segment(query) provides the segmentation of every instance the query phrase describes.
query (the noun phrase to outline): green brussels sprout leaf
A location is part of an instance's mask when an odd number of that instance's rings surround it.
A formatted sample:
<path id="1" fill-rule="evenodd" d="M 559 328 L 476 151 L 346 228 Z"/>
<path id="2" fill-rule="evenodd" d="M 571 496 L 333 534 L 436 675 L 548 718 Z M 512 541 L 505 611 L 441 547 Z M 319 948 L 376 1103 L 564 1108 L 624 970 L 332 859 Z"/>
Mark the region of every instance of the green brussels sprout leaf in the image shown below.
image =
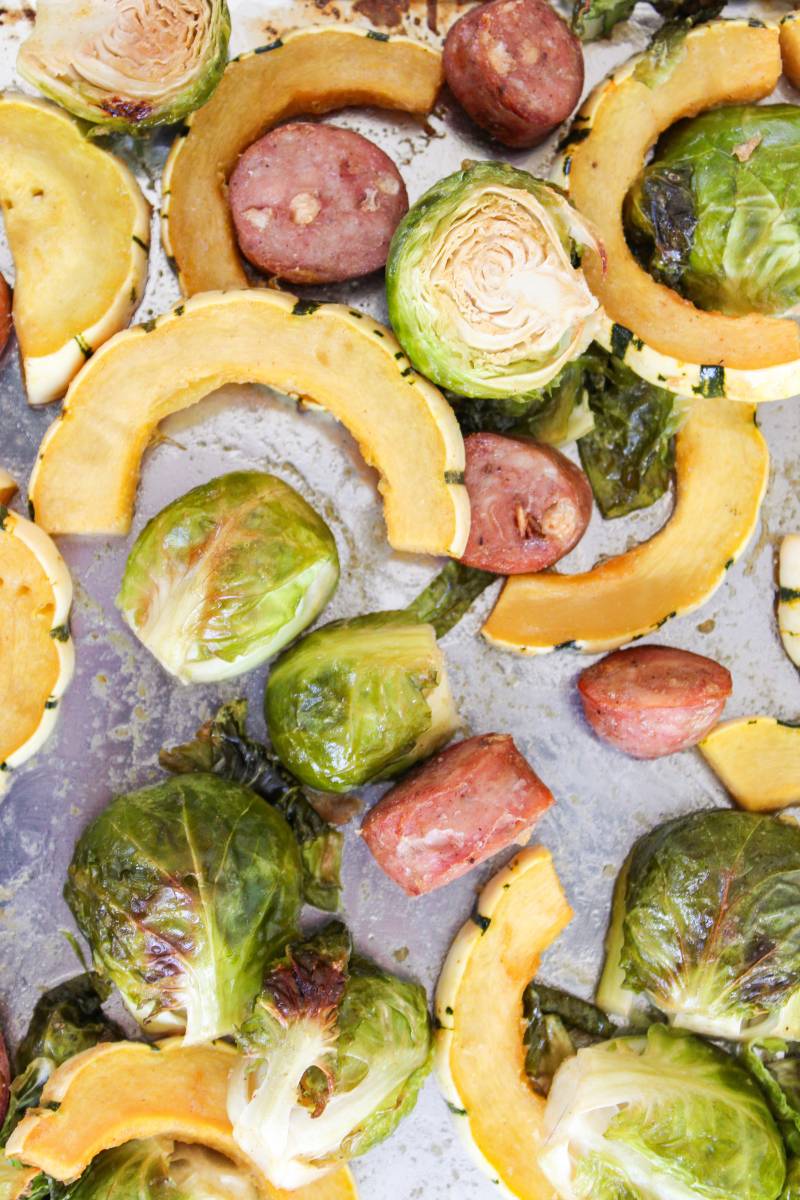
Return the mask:
<path id="1" fill-rule="evenodd" d="M 128 559 L 117 604 L 135 634 L 169 672 L 185 682 L 219 681 L 246 672 L 280 651 L 317 617 L 336 589 L 340 570 L 334 537 L 325 522 L 295 490 L 276 477 L 256 471 L 240 471 L 218 477 L 173 501 L 148 523 L 136 541 Z"/>
<path id="2" fill-rule="evenodd" d="M 498 575 L 467 566 L 456 560 L 450 560 L 411 604 L 407 607 L 406 612 L 421 622 L 429 624 L 434 628 L 437 638 L 443 636 L 458 623 L 477 598 L 484 590 L 497 581 Z"/>
<path id="3" fill-rule="evenodd" d="M 420 986 L 399 979 L 352 955 L 349 936 L 343 925 L 334 922 L 309 939 L 294 944 L 268 970 L 251 1015 L 236 1034 L 244 1058 L 230 1075 L 228 1109 L 236 1141 L 277 1187 L 294 1188 L 308 1184 L 339 1163 L 364 1153 L 389 1135 L 413 1105 L 431 1062 L 432 1042 L 426 995 Z"/>
<path id="4" fill-rule="evenodd" d="M 523 1040 L 526 1050 L 525 1069 L 534 1090 L 544 1095 L 548 1093 L 553 1078 L 561 1063 L 576 1053 L 577 1048 L 614 1036 L 617 1030 L 613 1022 L 595 1005 L 537 981 L 531 981 L 523 994 L 523 1017 L 526 1024 Z"/>
<path id="5" fill-rule="evenodd" d="M 268 747 L 248 737 L 246 732 L 247 700 L 240 699 L 220 707 L 215 715 L 200 728 L 191 742 L 159 752 L 160 766 L 176 774 L 212 772 L 232 782 L 250 787 L 281 813 L 294 833 L 299 848 L 303 872 L 303 893 L 306 902 L 326 911 L 337 911 L 340 902 L 343 835 L 318 813 L 296 779 L 286 770 Z"/>
<path id="6" fill-rule="evenodd" d="M 18 1047 L 15 1063 L 18 1074 L 23 1072 L 36 1059 L 46 1058 L 57 1066 L 79 1053 L 101 1042 L 115 1041 L 125 1037 L 123 1030 L 103 1012 L 102 1006 L 112 992 L 109 982 L 92 971 L 72 978 L 46 991 L 36 1002 L 26 1036 Z"/>
<path id="7" fill-rule="evenodd" d="M 295 931 L 301 901 L 302 869 L 297 844 L 282 814 L 249 789 L 208 774 L 184 775 L 115 799 L 84 831 L 72 857 L 65 894 L 77 923 L 90 944 L 96 969 L 118 987 L 129 1010 L 150 1032 L 184 1032 L 187 1045 L 206 1042 L 233 1032 L 257 994 L 264 965 Z"/>
<path id="8" fill-rule="evenodd" d="M 573 0 L 572 28 L 582 41 L 589 41 L 608 36 L 619 22 L 626 20 L 632 15 L 636 0 Z M 669 23 L 680 23 L 684 28 L 716 18 L 725 6 L 725 0 L 649 0 L 656 12 Z"/>

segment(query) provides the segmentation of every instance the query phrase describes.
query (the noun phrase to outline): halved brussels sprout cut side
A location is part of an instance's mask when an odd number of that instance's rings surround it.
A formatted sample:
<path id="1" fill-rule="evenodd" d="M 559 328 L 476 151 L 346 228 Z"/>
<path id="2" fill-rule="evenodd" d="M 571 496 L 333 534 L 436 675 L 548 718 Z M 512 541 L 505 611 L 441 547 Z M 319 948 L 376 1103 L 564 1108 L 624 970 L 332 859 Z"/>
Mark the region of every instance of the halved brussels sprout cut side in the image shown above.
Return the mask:
<path id="1" fill-rule="evenodd" d="M 219 477 L 173 501 L 144 528 L 130 553 L 117 603 L 130 627 L 165 669 L 186 683 L 223 680 L 250 670 L 281 650 L 315 619 L 332 595 L 338 582 L 339 564 L 335 541 L 326 523 L 293 488 L 267 473 L 241 471 Z"/>
<path id="2" fill-rule="evenodd" d="M 215 89 L 226 63 L 231 21 L 225 0 L 88 0 L 38 0 L 34 32 L 21 48 L 16 66 L 23 77 L 69 111 L 95 126 L 95 131 L 136 133 L 158 125 L 174 123 L 203 104 Z"/>
<path id="3" fill-rule="evenodd" d="M 434 382 L 466 397 L 501 399 L 538 392 L 590 343 L 599 318 L 599 306 L 579 269 L 582 246 L 600 250 L 586 222 L 575 212 L 559 189 L 505 163 L 478 163 L 439 182 L 414 205 L 395 232 L 386 271 L 389 312 L 394 331 L 412 363 Z"/>

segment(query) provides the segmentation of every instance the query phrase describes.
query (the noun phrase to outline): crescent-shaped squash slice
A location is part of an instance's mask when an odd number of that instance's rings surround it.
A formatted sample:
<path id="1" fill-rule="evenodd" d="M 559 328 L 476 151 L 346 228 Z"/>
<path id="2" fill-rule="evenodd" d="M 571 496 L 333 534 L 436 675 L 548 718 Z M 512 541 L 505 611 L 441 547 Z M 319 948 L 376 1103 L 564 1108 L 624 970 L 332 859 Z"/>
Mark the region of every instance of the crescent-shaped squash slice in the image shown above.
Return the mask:
<path id="1" fill-rule="evenodd" d="M 441 1087 L 466 1144 L 478 1165 L 517 1200 L 551 1200 L 554 1191 L 537 1166 L 536 1151 L 541 1139 L 545 1100 L 531 1089 L 524 1071 L 522 1000 L 524 989 L 537 972 L 540 956 L 569 922 L 572 915 L 547 850 L 536 846 L 520 853 L 488 883 L 481 893 L 472 916 L 456 937 L 445 961 L 434 1003 L 437 1022 L 436 1072 Z"/>
<path id="2" fill-rule="evenodd" d="M 38 405 L 61 397 L 71 379 L 98 346 L 127 324 L 141 297 L 147 266 L 151 212 L 134 177 L 120 160 L 86 138 L 77 123 L 56 106 L 18 93 L 0 95 L 0 201 L 16 274 L 12 311 L 30 404 Z"/>
<path id="3" fill-rule="evenodd" d="M 49 532 L 123 534 L 129 530 L 141 458 L 160 421 L 227 383 L 255 382 L 310 399 L 329 410 L 355 436 L 365 460 L 379 470 L 389 542 L 398 550 L 458 556 L 464 549 L 469 527 L 469 500 L 463 483 L 464 444 L 454 413 L 437 389 L 413 371 L 391 332 L 364 314 L 338 305 L 314 305 L 273 289 L 250 289 L 195 297 L 152 322 L 121 333 L 94 356 L 72 384 L 61 415 L 44 437 L 29 489 L 37 520 Z"/>
<path id="4" fill-rule="evenodd" d="M 364 31 L 328 27 L 298 31 L 230 62 L 211 100 L 190 117 L 173 145 L 163 176 L 162 240 L 167 254 L 174 260 L 184 294 L 191 295 L 205 290 L 248 287 L 248 279 L 241 261 L 227 201 L 227 181 L 243 150 L 278 123 L 294 115 L 323 113 L 351 105 L 369 105 L 421 114 L 430 112 L 442 81 L 441 53 L 413 40 Z"/>
<path id="5" fill-rule="evenodd" d="M 768 715 L 729 720 L 716 726 L 698 746 L 701 753 L 731 795 L 741 807 L 752 811 L 775 810 L 800 803 L 800 725 L 780 721 Z"/>
<path id="6" fill-rule="evenodd" d="M 794 665 L 800 668 L 800 534 L 790 534 L 783 537 L 779 554 L 779 589 L 777 611 L 779 633 L 787 655 Z"/>
<path id="7" fill-rule="evenodd" d="M 52 731 L 58 715 L 59 701 L 73 676 L 74 650 L 68 625 L 73 586 L 66 565 L 51 539 L 41 528 L 0 504 L 0 723 L 0 794 L 9 783 L 9 773 L 39 750 Z"/>
<path id="8" fill-rule="evenodd" d="M 780 47 L 783 64 L 783 70 L 790 83 L 796 88 L 800 88 L 800 14 L 792 12 L 783 17 L 780 26 Z"/>
<path id="9" fill-rule="evenodd" d="M 653 538 L 580 574 L 543 573 L 510 577 L 482 631 L 486 639 L 500 647 L 531 654 L 544 653 L 567 646 L 589 653 L 601 653 L 654 631 L 670 618 L 695 609 L 712 595 L 753 534 L 768 479 L 769 458 L 767 446 L 757 427 L 753 407 L 717 399 L 696 399 L 688 420 L 676 439 L 676 505 L 671 519 Z"/>
<path id="10" fill-rule="evenodd" d="M 4 1150 L 8 1158 L 33 1166 L 62 1183 L 79 1177 L 97 1154 L 135 1139 L 164 1136 L 187 1143 L 202 1144 L 250 1170 L 266 1200 L 356 1200 L 356 1191 L 349 1170 L 340 1169 L 311 1186 L 287 1193 L 273 1188 L 235 1143 L 226 1108 L 228 1077 L 238 1052 L 226 1043 L 186 1047 L 176 1038 L 150 1046 L 143 1043 L 123 1042 L 101 1044 L 75 1056 L 55 1071 L 42 1092 L 42 1107 L 28 1113 L 13 1131 Z"/>
<path id="11" fill-rule="evenodd" d="M 664 54 L 663 45 L 628 63 L 592 94 L 576 118 L 560 164 L 558 177 L 579 211 L 592 222 L 606 251 L 603 264 L 595 253 L 586 253 L 583 263 L 587 279 L 607 315 L 598 341 L 624 355 L 626 364 L 646 379 L 682 394 L 724 395 L 731 399 L 753 402 L 791 397 L 800 389 L 800 330 L 795 320 L 755 314 L 735 317 L 700 310 L 669 288 L 655 281 L 636 261 L 626 241 L 622 214 L 624 201 L 658 135 L 678 120 L 720 104 L 755 101 L 772 92 L 782 72 L 778 29 L 757 26 L 740 20 L 712 22 L 696 27 Z"/>

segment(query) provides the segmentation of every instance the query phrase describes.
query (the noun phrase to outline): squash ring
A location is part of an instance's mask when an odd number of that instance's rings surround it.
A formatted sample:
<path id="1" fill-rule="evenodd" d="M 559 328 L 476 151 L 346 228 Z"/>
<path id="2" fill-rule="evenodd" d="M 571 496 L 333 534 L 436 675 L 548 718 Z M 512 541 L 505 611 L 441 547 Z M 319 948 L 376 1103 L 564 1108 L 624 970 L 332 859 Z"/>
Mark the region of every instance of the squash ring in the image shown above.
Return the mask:
<path id="1" fill-rule="evenodd" d="M 753 534 L 768 480 L 769 456 L 767 445 L 756 425 L 754 408 L 720 399 L 696 399 L 687 422 L 676 438 L 676 505 L 670 521 L 651 539 L 580 574 L 543 573 L 510 577 L 481 632 L 495 646 L 535 655 L 570 646 L 586 653 L 601 653 L 655 631 L 668 619 L 695 609 L 712 595 Z"/>
<path id="2" fill-rule="evenodd" d="M 238 1052 L 226 1043 L 186 1047 L 175 1037 L 152 1046 L 134 1042 L 103 1043 L 73 1057 L 55 1071 L 44 1088 L 41 1100 L 43 1107 L 30 1111 L 12 1132 L 5 1149 L 6 1156 L 39 1169 L 62 1183 L 78 1178 L 97 1154 L 135 1139 L 163 1136 L 184 1142 L 204 1145 L 250 1170 L 265 1200 L 357 1200 L 352 1176 L 346 1168 L 331 1173 L 309 1187 L 288 1193 L 273 1188 L 240 1150 L 233 1137 L 226 1106 L 228 1077 Z"/>
<path id="3" fill-rule="evenodd" d="M 316 305 L 267 288 L 198 295 L 155 320 L 121 333 L 95 355 L 71 385 L 61 415 L 45 434 L 29 488 L 38 522 L 51 533 L 124 534 L 129 530 L 141 458 L 159 422 L 227 383 L 262 383 L 288 394 L 312 399 L 341 420 L 355 437 L 367 462 L 379 469 L 389 541 L 398 550 L 458 556 L 465 546 L 469 527 L 469 501 L 463 481 L 464 443 L 453 411 L 436 388 L 414 372 L 390 331 L 363 314 L 336 304 Z"/>
<path id="4" fill-rule="evenodd" d="M 552 1200 L 552 1188 L 538 1168 L 535 1149 L 541 1140 L 545 1100 L 534 1092 L 524 1073 L 522 991 L 537 972 L 540 956 L 570 921 L 572 913 L 555 872 L 549 852 L 540 846 L 520 852 L 481 892 L 472 917 L 456 936 L 445 961 L 436 992 L 435 1011 L 438 1027 L 435 1064 L 438 1081 L 466 1145 L 478 1165 L 507 1194 L 521 1200 Z"/>
<path id="5" fill-rule="evenodd" d="M 781 721 L 769 716 L 739 718 L 720 723 L 700 742 L 698 747 L 706 761 L 738 804 L 749 811 L 772 811 L 800 803 L 800 725 Z"/>
<path id="6" fill-rule="evenodd" d="M 241 260 L 226 197 L 227 181 L 243 151 L 278 122 L 299 114 L 319 114 L 351 105 L 369 105 L 421 114 L 430 112 L 443 79 L 440 53 L 414 40 L 366 31 L 325 28 L 299 30 L 251 53 L 241 55 L 229 64 L 211 100 L 190 117 L 173 145 L 163 173 L 162 243 L 176 267 L 184 296 L 210 290 L 248 287 L 249 281 Z"/>
<path id="7" fill-rule="evenodd" d="M 623 357 L 627 365 L 646 380 L 684 395 L 721 396 L 750 403 L 793 397 L 800 389 L 800 330 L 795 320 L 757 314 L 735 317 L 700 310 L 671 289 L 657 282 L 636 262 L 624 235 L 622 205 L 649 151 L 661 133 L 677 120 L 717 105 L 758 100 L 772 92 L 782 72 L 778 30 L 738 20 L 710 22 L 693 28 L 674 51 L 672 61 L 661 67 L 646 54 L 633 59 L 597 88 L 577 115 L 555 174 L 580 212 L 592 222 L 607 253 L 606 270 L 595 253 L 586 253 L 583 263 L 589 284 L 606 312 L 597 340 Z"/>
<path id="8" fill-rule="evenodd" d="M 114 333 L 126 326 L 140 300 L 147 271 L 150 231 L 150 209 L 133 175 L 119 159 L 86 138 L 77 122 L 54 105 L 17 93 L 0 94 L 0 202 L 16 271 L 13 310 L 29 404 L 40 405 L 62 397 L 69 382 L 93 351 Z"/>
<path id="9" fill-rule="evenodd" d="M 74 649 L 68 626 L 73 587 L 67 566 L 48 535 L 30 521 L 0 505 L 0 582 L 3 598 L 3 620 L 0 624 L 0 795 L 9 784 L 10 773 L 38 751 L 50 735 L 57 720 L 60 701 L 73 675 Z"/>

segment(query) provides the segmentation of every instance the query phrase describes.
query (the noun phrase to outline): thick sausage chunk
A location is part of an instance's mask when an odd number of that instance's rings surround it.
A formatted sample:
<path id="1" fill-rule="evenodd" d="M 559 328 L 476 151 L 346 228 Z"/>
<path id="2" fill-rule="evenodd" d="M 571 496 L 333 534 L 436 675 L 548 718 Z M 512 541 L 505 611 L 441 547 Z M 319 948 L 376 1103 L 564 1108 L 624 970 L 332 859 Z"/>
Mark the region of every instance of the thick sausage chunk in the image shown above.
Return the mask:
<path id="1" fill-rule="evenodd" d="M 4 277 L 0 274 L 0 354 L 2 354 L 11 333 L 12 321 L 12 298 L 11 291 Z"/>
<path id="2" fill-rule="evenodd" d="M 582 46 L 558 13 L 544 0 L 491 0 L 462 16 L 449 30 L 444 49 L 444 71 L 451 91 L 472 119 L 501 143 L 512 148 L 530 147 L 539 143 L 571 114 L 581 95 L 584 79 Z"/>
<path id="3" fill-rule="evenodd" d="M 408 208 L 407 191 L 396 166 L 379 147 L 353 131 L 323 124 L 292 123 L 274 129 L 250 146 L 242 155 L 229 181 L 229 202 L 240 250 L 257 268 L 290 281 L 314 283 L 344 281 L 373 271 L 384 266 L 393 232 Z"/>
<path id="4" fill-rule="evenodd" d="M 471 524 L 469 537 L 462 561 L 470 566 L 501 574 L 536 572 L 554 564 L 574 547 L 585 531 L 591 515 L 593 497 L 587 478 L 577 466 L 553 447 L 491 433 L 476 433 L 465 439 L 466 458 L 465 481 L 471 504 Z"/>
<path id="5" fill-rule="evenodd" d="M 385 873 L 410 895 L 417 896 L 439 888 L 514 842 L 525 843 L 536 820 L 553 802 L 553 796 L 520 753 L 510 735 L 488 734 L 470 738 L 446 749 L 392 788 L 367 815 L 361 831 L 374 857 Z"/>
<path id="6" fill-rule="evenodd" d="M 586 718 L 598 736 L 620 750 L 635 758 L 650 759 L 668 755 L 697 744 L 717 722 L 731 693 L 732 681 L 729 671 L 711 659 L 684 650 L 657 646 L 644 646 L 614 652 L 582 673 L 577 684 Z"/>

